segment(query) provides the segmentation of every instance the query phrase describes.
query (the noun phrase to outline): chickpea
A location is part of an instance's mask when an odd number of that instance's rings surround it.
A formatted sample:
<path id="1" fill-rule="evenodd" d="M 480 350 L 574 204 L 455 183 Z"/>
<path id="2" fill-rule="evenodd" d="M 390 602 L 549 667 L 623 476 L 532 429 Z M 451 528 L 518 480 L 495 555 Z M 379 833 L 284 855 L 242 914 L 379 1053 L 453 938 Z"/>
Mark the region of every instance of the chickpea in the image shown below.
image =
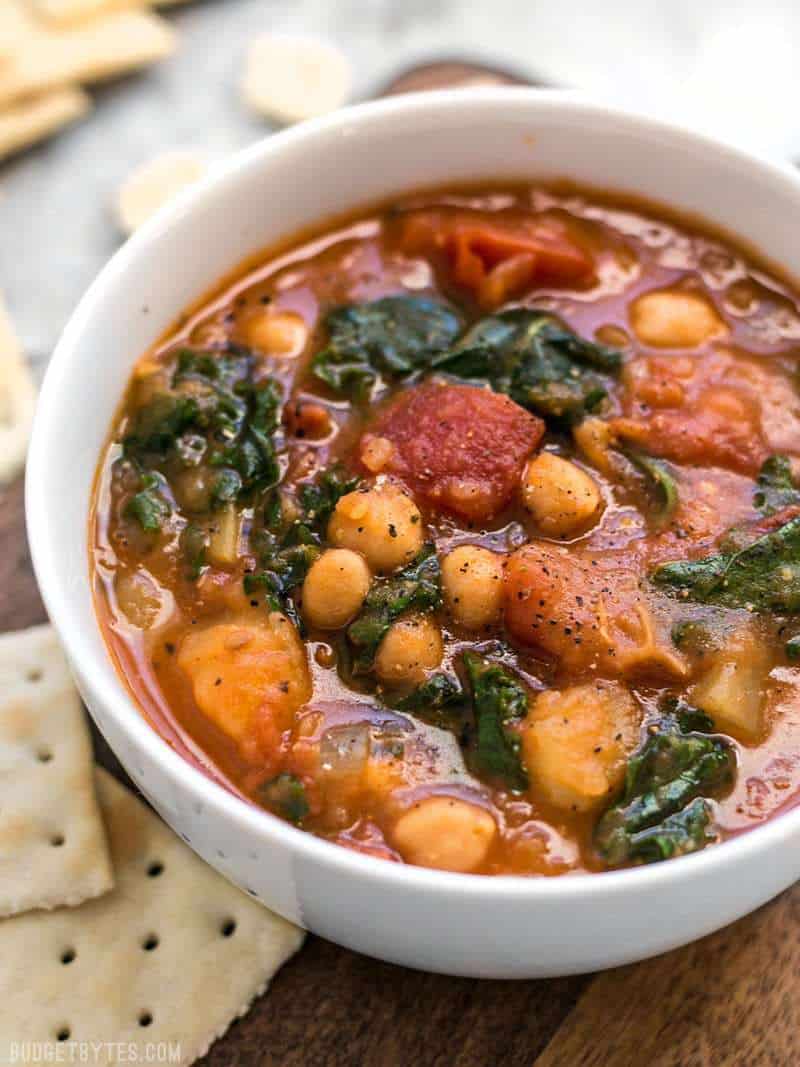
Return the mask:
<path id="1" fill-rule="evenodd" d="M 388 573 L 407 564 L 419 553 L 423 543 L 423 533 L 421 515 L 412 498 L 392 482 L 368 489 L 361 489 L 346 495 L 339 500 L 328 527 L 328 539 L 338 546 L 362 553 L 373 572 Z"/>
<path id="2" fill-rule="evenodd" d="M 454 549 L 446 555 L 442 563 L 442 581 L 444 598 L 449 612 L 456 621 L 469 629 L 477 630 L 494 622 L 500 615 L 503 596 L 503 561 L 500 555 L 482 547 L 473 545 L 463 545 Z"/>
<path id="3" fill-rule="evenodd" d="M 439 665 L 443 656 L 443 644 L 440 630 L 431 619 L 425 616 L 411 616 L 394 622 L 378 647 L 375 659 L 375 673 L 382 682 L 398 684 L 417 684 L 425 678 L 426 673 Z"/>
<path id="4" fill-rule="evenodd" d="M 268 356 L 278 356 L 286 358 L 295 358 L 303 352 L 308 338 L 308 329 L 301 316 L 293 312 L 280 312 L 260 309 L 248 318 L 243 328 L 246 343 Z"/>
<path id="5" fill-rule="evenodd" d="M 543 533 L 555 537 L 568 536 L 584 530 L 599 513 L 602 507 L 602 499 L 599 488 L 593 479 L 574 463 L 548 452 L 542 452 L 529 462 L 523 477 L 522 488 L 523 503 Z"/>
<path id="6" fill-rule="evenodd" d="M 416 865 L 459 872 L 473 871 L 484 861 L 497 833 L 495 820 L 488 811 L 473 804 L 453 797 L 438 795 L 421 800 L 399 817 L 391 834 L 393 843 L 406 861 Z"/>
<path id="7" fill-rule="evenodd" d="M 311 625 L 324 629 L 338 629 L 352 620 L 360 609 L 371 583 L 371 574 L 363 556 L 348 549 L 338 548 L 325 551 L 313 564 L 309 570 L 302 587 L 302 607 L 305 618 Z"/>
<path id="8" fill-rule="evenodd" d="M 726 332 L 725 326 L 714 308 L 705 297 L 697 293 L 675 290 L 663 290 L 646 293 L 636 299 L 630 309 L 630 320 L 636 336 L 644 344 L 658 348 L 694 348 Z"/>

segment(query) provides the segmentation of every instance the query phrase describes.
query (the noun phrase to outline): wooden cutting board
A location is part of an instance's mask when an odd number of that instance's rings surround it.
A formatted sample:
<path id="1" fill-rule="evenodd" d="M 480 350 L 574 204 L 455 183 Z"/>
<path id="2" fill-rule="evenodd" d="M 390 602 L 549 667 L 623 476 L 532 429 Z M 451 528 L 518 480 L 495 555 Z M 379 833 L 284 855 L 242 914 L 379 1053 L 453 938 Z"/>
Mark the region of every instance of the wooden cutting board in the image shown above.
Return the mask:
<path id="1" fill-rule="evenodd" d="M 417 972 L 367 959 L 310 935 L 300 953 L 277 976 L 270 989 L 201 1062 L 208 1067 L 408 1067 L 524 1067 L 794 1067 L 800 1059 L 800 884 L 754 914 L 697 944 L 644 963 L 591 976 L 519 982 L 493 982 L 450 978 Z M 25 538 L 21 480 L 0 493 L 0 630 L 16 629 L 44 621 L 45 613 L 35 585 Z M 407 71 L 383 89 L 383 94 L 489 81 L 506 85 L 521 81 L 515 74 L 456 61 L 442 61 Z M 96 731 L 97 760 L 124 780 L 125 774 Z M 657 915 L 653 922 L 669 923 L 669 915 Z"/>

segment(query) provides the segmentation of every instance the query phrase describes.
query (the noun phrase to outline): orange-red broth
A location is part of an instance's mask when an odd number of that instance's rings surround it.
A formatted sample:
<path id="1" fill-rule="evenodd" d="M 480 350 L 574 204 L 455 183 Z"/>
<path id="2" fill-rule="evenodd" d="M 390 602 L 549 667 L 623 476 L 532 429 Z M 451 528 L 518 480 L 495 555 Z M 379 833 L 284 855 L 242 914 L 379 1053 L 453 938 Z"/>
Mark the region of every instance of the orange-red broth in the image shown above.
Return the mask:
<path id="1" fill-rule="evenodd" d="M 182 320 L 168 338 L 140 360 L 101 461 L 91 524 L 91 554 L 98 614 L 114 660 L 147 717 L 171 745 L 234 790 L 257 801 L 264 782 L 283 772 L 299 778 L 310 806 L 301 826 L 322 837 L 376 856 L 484 873 L 551 874 L 604 868 L 591 842 L 597 818 L 620 791 L 625 759 L 612 760 L 605 792 L 577 805 L 530 774 L 530 789 L 521 793 L 475 778 L 465 767 L 454 735 L 386 709 L 392 685 L 347 687 L 337 671 L 337 634 L 309 626 L 304 645 L 310 681 L 291 692 L 296 707 L 268 722 L 275 693 L 246 659 L 227 667 L 213 712 L 199 704 L 194 670 L 220 645 L 200 643 L 194 657 L 181 654 L 186 642 L 220 624 L 243 628 L 242 642 L 227 632 L 222 658 L 235 661 L 249 625 L 263 626 L 268 609 L 242 591 L 242 574 L 254 565 L 246 533 L 253 514 L 245 502 L 234 560 L 206 566 L 198 579 L 189 579 L 177 543 L 189 509 L 179 510 L 165 535 L 145 535 L 124 513 L 132 482 L 120 467 L 120 444 L 135 412 L 172 368 L 178 350 L 238 342 L 251 348 L 264 374 L 280 379 L 288 411 L 310 400 L 302 419 L 285 416 L 286 486 L 340 460 L 358 468 L 358 441 L 379 406 L 403 385 L 383 391 L 367 411 L 351 405 L 309 376 L 309 362 L 325 341 L 322 318 L 331 307 L 406 291 L 453 300 L 471 320 L 500 303 L 550 309 L 578 333 L 621 348 L 626 366 L 599 417 L 628 420 L 628 438 L 669 460 L 681 493 L 677 512 L 659 529 L 638 494 L 619 481 L 585 439 L 583 450 L 569 434 L 546 432 L 538 447 L 575 461 L 600 490 L 602 507 L 580 532 L 548 537 L 516 493 L 491 522 L 465 521 L 420 500 L 424 532 L 442 558 L 454 545 L 475 543 L 507 556 L 525 540 L 608 570 L 611 590 L 624 572 L 638 581 L 661 561 L 707 555 L 726 529 L 758 518 L 752 503 L 757 463 L 772 452 L 800 457 L 800 411 L 794 381 L 800 324 L 796 295 L 728 243 L 641 210 L 577 195 L 526 189 L 424 196 L 331 229 L 251 268 Z M 710 669 L 708 656 L 679 653 L 670 640 L 670 627 L 686 613 L 680 600 L 644 594 L 654 625 L 650 653 L 638 654 L 649 638 L 637 624 L 637 597 L 618 603 L 623 666 L 548 636 L 524 640 L 526 618 L 510 634 L 502 617 L 476 631 L 460 626 L 445 606 L 432 615 L 443 641 L 442 669 L 450 669 L 462 650 L 494 638 L 504 642 L 501 659 L 527 687 L 532 705 L 540 692 L 607 680 L 629 692 L 636 718 L 622 742 L 628 753 L 643 738 L 664 694 L 691 695 Z M 717 839 L 754 826 L 792 801 L 800 783 L 800 675 L 783 654 L 784 634 L 774 619 L 741 614 L 749 645 L 740 661 L 757 663 L 747 683 L 760 692 L 756 721 L 743 731 L 728 727 L 738 766 L 734 786 L 712 802 Z M 531 217 L 556 219 L 556 232 L 590 258 L 591 275 L 577 279 L 535 278 L 513 267 L 499 285 L 476 281 L 435 233 L 466 210 L 472 223 L 524 229 Z M 374 727 L 370 760 L 331 769 L 323 736 L 333 727 L 367 721 Z M 705 310 L 693 327 L 691 308 L 647 313 L 636 300 L 653 289 L 696 296 Z M 562 628 L 585 571 L 566 571 L 548 604 Z M 235 709 L 263 704 L 258 732 Z M 430 819 L 401 822 L 437 795 Z M 489 268 L 505 253 L 483 249 L 473 243 Z M 516 589 L 506 592 L 506 615 L 513 612 Z M 360 466 L 367 486 L 376 477 Z"/>

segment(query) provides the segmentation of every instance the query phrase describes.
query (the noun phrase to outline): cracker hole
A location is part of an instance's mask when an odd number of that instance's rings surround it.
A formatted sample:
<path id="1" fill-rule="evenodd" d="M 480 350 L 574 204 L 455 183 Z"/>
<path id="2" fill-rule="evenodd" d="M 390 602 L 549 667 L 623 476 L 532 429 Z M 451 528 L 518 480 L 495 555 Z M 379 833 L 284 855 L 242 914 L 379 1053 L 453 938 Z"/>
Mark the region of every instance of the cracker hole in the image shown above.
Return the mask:
<path id="1" fill-rule="evenodd" d="M 142 943 L 142 948 L 146 951 L 152 951 L 159 946 L 159 940 L 158 936 L 154 934 L 149 934 Z"/>
<path id="2" fill-rule="evenodd" d="M 53 758 L 53 753 L 48 747 L 40 747 L 36 753 L 37 760 L 41 763 L 49 763 Z"/>
<path id="3" fill-rule="evenodd" d="M 62 847 L 65 842 L 65 837 L 61 834 L 53 834 L 50 839 L 50 845 L 53 847 Z"/>
<path id="4" fill-rule="evenodd" d="M 25 680 L 30 683 L 33 684 L 40 682 L 43 677 L 43 671 L 39 668 L 31 668 L 26 671 L 25 676 Z"/>
<path id="5" fill-rule="evenodd" d="M 70 1039 L 71 1033 L 71 1029 L 67 1026 L 63 1026 L 57 1030 L 56 1035 L 56 1040 L 60 1042 L 64 1042 Z"/>
<path id="6" fill-rule="evenodd" d="M 153 1016 L 151 1012 L 147 1011 L 140 1012 L 138 1019 L 139 1025 L 142 1027 L 147 1027 L 151 1025 L 153 1021 Z"/>
<path id="7" fill-rule="evenodd" d="M 75 960 L 76 956 L 76 951 L 72 948 L 68 948 L 61 953 L 60 962 L 64 965 L 71 964 Z"/>
<path id="8" fill-rule="evenodd" d="M 164 870 L 164 865 L 159 861 L 155 861 L 149 865 L 147 869 L 147 876 L 153 878 L 160 876 Z"/>
<path id="9" fill-rule="evenodd" d="M 231 918 L 227 918 L 221 925 L 220 930 L 221 935 L 226 938 L 230 938 L 236 930 L 237 925 L 235 920 Z"/>

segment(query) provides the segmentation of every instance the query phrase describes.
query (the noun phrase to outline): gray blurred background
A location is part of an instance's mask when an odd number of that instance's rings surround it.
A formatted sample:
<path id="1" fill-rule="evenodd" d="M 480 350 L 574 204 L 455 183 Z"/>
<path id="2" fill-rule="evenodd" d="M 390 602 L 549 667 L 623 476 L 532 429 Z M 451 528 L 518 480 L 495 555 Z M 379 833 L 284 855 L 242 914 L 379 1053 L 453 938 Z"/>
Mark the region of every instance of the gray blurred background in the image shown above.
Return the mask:
<path id="1" fill-rule="evenodd" d="M 796 104 L 800 82 L 800 4 L 793 0 L 584 0 L 276 0 L 199 0 L 166 13 L 180 34 L 177 54 L 158 66 L 95 92 L 96 109 L 87 121 L 0 168 L 0 284 L 31 360 L 40 372 L 78 298 L 120 241 L 108 208 L 116 189 L 131 169 L 161 150 L 178 147 L 198 148 L 217 158 L 270 132 L 270 124 L 248 113 L 239 98 L 238 87 L 248 40 L 263 30 L 301 32 L 333 41 L 347 53 L 355 70 L 354 99 L 370 97 L 407 66 L 432 59 L 465 58 L 494 64 L 708 129 L 761 153 L 792 158 L 800 153 L 800 123 Z"/>

